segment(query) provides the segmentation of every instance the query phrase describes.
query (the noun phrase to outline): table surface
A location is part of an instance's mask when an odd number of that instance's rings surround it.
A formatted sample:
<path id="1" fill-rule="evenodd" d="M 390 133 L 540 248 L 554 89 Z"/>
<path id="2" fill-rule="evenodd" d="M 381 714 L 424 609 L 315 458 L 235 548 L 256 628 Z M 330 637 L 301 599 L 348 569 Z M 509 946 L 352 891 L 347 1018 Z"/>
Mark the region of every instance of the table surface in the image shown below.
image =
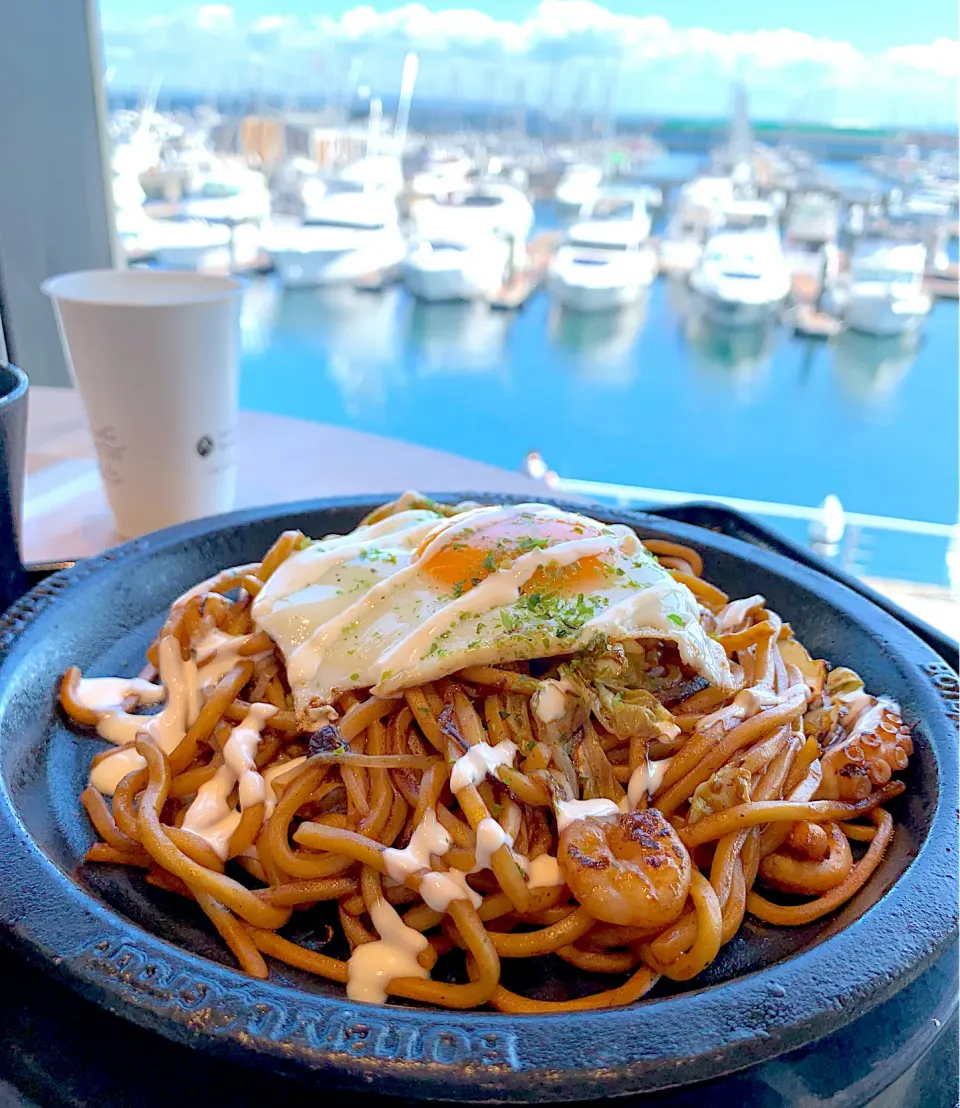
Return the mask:
<path id="1" fill-rule="evenodd" d="M 469 490 L 529 494 L 532 499 L 545 496 L 547 487 L 527 476 L 447 453 L 359 431 L 265 413 L 241 411 L 237 441 L 257 443 L 256 451 L 238 453 L 237 509 L 324 497 L 398 492 L 410 488 L 442 492 Z M 76 389 L 32 387 L 29 399 L 26 483 L 23 518 L 23 557 L 26 562 L 45 562 L 90 556 L 122 540 L 115 530 L 99 474 L 92 438 Z"/>

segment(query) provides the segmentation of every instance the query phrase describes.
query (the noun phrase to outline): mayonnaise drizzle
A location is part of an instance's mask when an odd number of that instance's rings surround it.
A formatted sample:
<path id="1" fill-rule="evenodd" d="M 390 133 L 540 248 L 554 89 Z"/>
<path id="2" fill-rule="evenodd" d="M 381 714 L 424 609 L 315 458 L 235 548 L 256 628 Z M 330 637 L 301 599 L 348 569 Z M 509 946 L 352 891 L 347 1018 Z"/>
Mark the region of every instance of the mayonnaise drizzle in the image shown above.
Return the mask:
<path id="1" fill-rule="evenodd" d="M 151 705 L 159 703 L 165 697 L 165 689 L 161 686 L 140 678 L 125 678 L 105 677 L 103 678 L 83 678 L 77 683 L 74 693 L 74 698 L 81 706 L 93 711 L 103 711 L 120 709 L 124 701 L 129 697 L 135 697 L 139 703 Z"/>
<path id="2" fill-rule="evenodd" d="M 454 763 L 450 779 L 451 790 L 455 793 L 469 785 L 478 785 L 484 781 L 488 773 L 495 775 L 498 768 L 502 766 L 512 766 L 519 750 L 511 740 L 504 740 L 494 746 L 484 742 L 474 745 Z"/>
<path id="3" fill-rule="evenodd" d="M 471 872 L 475 873 L 490 868 L 492 857 L 503 845 L 513 848 L 513 840 L 496 820 L 490 817 L 486 817 L 480 821 L 476 829 L 475 863 Z"/>
<path id="4" fill-rule="evenodd" d="M 300 765 L 305 761 L 307 756 L 303 755 L 285 762 L 273 765 L 264 769 L 261 774 L 265 788 L 265 801 L 264 820 L 269 819 L 276 807 L 277 799 L 273 786 L 274 781 Z"/>
<path id="5" fill-rule="evenodd" d="M 159 645 L 161 683 L 156 685 L 139 679 L 100 678 L 80 680 L 77 698 L 79 702 L 93 710 L 103 712 L 96 728 L 101 737 L 117 745 L 131 744 L 139 733 L 147 733 L 168 754 L 174 750 L 198 716 L 201 706 L 201 690 L 216 684 L 238 663 L 240 649 L 250 636 L 232 636 L 215 629 L 208 632 L 193 644 L 193 658 L 184 661 L 181 656 L 179 639 L 170 635 L 164 636 Z M 90 783 L 105 795 L 112 796 L 122 777 L 146 764 L 135 749 L 126 749 L 107 756 L 91 769 Z M 121 705 L 127 695 L 136 695 L 141 704 L 155 704 L 167 697 L 167 703 L 157 715 L 140 715 L 124 711 Z"/>
<path id="6" fill-rule="evenodd" d="M 564 878 L 557 859 L 549 854 L 543 854 L 534 859 L 527 861 L 525 866 L 526 874 L 526 881 L 528 888 L 554 887 L 564 883 Z"/>
<path id="7" fill-rule="evenodd" d="M 166 694 L 166 704 L 159 714 L 151 716 L 135 716 L 120 712 L 107 714 L 98 726 L 98 733 L 115 742 L 130 742 L 140 733 L 146 733 L 169 755 L 184 737 L 189 721 L 189 710 L 196 699 L 197 671 L 194 662 L 181 660 L 179 640 L 174 636 L 164 636 L 159 645 L 159 672 Z M 90 782 L 101 794 L 112 796 L 119 782 L 130 772 L 143 767 L 146 763 L 137 750 L 131 747 L 110 754 L 91 768 Z"/>
<path id="8" fill-rule="evenodd" d="M 449 851 L 453 844 L 451 837 L 438 821 L 434 810 L 431 808 L 426 810 L 420 824 L 415 828 L 408 846 L 402 850 L 389 847 L 384 850 L 383 858 L 389 877 L 397 883 L 403 883 L 408 876 L 431 868 L 431 855 L 441 857 Z"/>
<path id="9" fill-rule="evenodd" d="M 645 760 L 636 767 L 631 775 L 628 785 L 627 794 L 631 809 L 636 808 L 644 794 L 652 797 L 660 788 L 672 758 L 666 758 L 661 760 L 649 761 Z"/>
<path id="10" fill-rule="evenodd" d="M 227 857 L 230 839 L 240 822 L 242 811 L 259 803 L 265 802 L 266 790 L 264 782 L 255 765 L 255 756 L 263 727 L 277 709 L 271 705 L 259 703 L 252 705 L 244 721 L 234 728 L 224 747 L 224 762 L 210 780 L 201 785 L 183 820 L 182 827 L 204 839 L 223 860 Z M 234 787 L 238 787 L 239 811 L 227 803 Z"/>
<path id="11" fill-rule="evenodd" d="M 446 911 L 452 902 L 458 900 L 469 900 L 474 908 L 479 908 L 482 902 L 482 896 L 470 887 L 466 881 L 467 873 L 454 867 L 445 872 L 432 871 L 424 875 L 421 881 L 419 892 L 425 903 L 436 911 Z"/>
<path id="12" fill-rule="evenodd" d="M 736 694 L 731 704 L 701 718 L 696 724 L 695 731 L 703 731 L 719 722 L 726 720 L 742 721 L 751 718 L 762 710 L 782 704 L 787 699 L 767 689 L 757 688 L 748 688 Z M 801 688 L 795 685 L 789 692 L 793 693 L 793 688 Z"/>
<path id="13" fill-rule="evenodd" d="M 572 823 L 578 820 L 589 818 L 607 818 L 621 815 L 621 808 L 611 800 L 604 798 L 597 799 L 561 801 L 555 802 L 555 809 L 558 831 L 562 832 Z"/>
<path id="14" fill-rule="evenodd" d="M 354 950 L 348 962 L 347 997 L 352 1000 L 369 1003 L 384 1004 L 387 994 L 387 985 L 396 978 L 411 977 L 425 979 L 429 977 L 428 971 L 418 962 L 418 955 L 428 947 L 428 941 L 422 933 L 405 925 L 399 913 L 382 897 L 372 905 L 370 913 L 372 922 L 380 938 L 372 942 L 359 944 Z"/>

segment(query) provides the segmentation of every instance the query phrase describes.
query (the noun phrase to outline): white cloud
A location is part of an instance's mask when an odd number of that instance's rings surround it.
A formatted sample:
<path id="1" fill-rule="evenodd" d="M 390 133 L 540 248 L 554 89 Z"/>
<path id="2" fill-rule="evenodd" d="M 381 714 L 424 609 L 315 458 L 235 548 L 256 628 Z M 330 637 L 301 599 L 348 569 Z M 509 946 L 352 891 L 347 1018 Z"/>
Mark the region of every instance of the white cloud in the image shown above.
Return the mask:
<path id="1" fill-rule="evenodd" d="M 224 32 L 233 30 L 236 21 L 234 9 L 230 5 L 215 3 L 202 5 L 196 9 L 195 20 L 197 27 L 201 30 L 211 32 Z"/>
<path id="2" fill-rule="evenodd" d="M 934 104 L 941 120 L 955 111 L 960 49 L 955 39 L 899 46 L 868 56 L 847 42 L 782 28 L 724 34 L 704 27 L 677 27 L 660 15 L 619 15 L 590 0 L 544 0 L 518 20 L 498 20 L 474 8 L 431 9 L 415 1 L 381 12 L 363 3 L 339 15 L 304 19 L 276 13 L 243 25 L 229 4 L 214 3 L 185 7 L 136 25 L 123 12 L 122 0 L 104 0 L 104 35 L 107 51 L 134 48 L 122 71 L 128 81 L 139 66 L 141 84 L 148 83 L 152 66 L 161 67 L 171 86 L 203 73 L 204 87 L 215 87 L 221 71 L 235 89 L 244 58 L 269 49 L 278 89 L 289 91 L 293 73 L 306 74 L 303 85 L 317 92 L 318 74 L 345 74 L 351 56 L 366 56 L 365 80 L 380 81 L 379 91 L 395 90 L 403 51 L 414 49 L 422 55 L 420 86 L 440 95 L 449 90 L 452 70 L 462 58 L 502 66 L 505 73 L 556 93 L 554 103 L 569 102 L 579 72 L 587 74 L 595 95 L 610 79 L 615 59 L 622 70 L 618 107 L 627 111 L 722 112 L 731 77 L 742 78 L 757 95 L 757 114 L 786 113 L 795 102 L 818 103 L 833 111 L 842 92 L 844 114 L 903 122 L 915 111 L 919 123 L 927 120 Z M 491 94 L 488 67 L 467 65 L 456 81 L 464 95 L 480 98 Z M 560 69 L 560 87 L 551 91 L 543 62 L 570 61 Z"/>

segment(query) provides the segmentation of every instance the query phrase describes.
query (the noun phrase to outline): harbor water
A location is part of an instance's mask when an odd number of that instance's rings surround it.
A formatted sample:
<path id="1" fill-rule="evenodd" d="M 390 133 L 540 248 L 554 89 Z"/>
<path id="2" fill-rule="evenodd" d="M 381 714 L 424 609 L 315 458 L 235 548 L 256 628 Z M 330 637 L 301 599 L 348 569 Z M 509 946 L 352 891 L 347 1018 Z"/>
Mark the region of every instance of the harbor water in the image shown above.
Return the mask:
<path id="1" fill-rule="evenodd" d="M 583 315 L 560 312 L 540 290 L 519 313 L 499 312 L 483 304 L 425 304 L 412 300 L 400 285 L 375 292 L 306 289 L 284 291 L 267 276 L 254 281 L 247 296 L 241 402 L 245 407 L 380 433 L 516 470 L 536 450 L 560 477 L 811 506 L 833 493 L 848 511 L 951 524 L 958 519 L 958 303 L 938 301 L 918 339 L 880 339 L 849 332 L 827 343 L 797 338 L 780 324 L 741 330 L 718 329 L 693 310 L 685 283 L 660 278 L 640 305 L 617 312 Z M 850 570 L 876 576 L 946 585 L 950 558 L 946 538 L 848 529 L 836 558 Z M 776 524 L 797 540 L 806 540 L 805 523 Z"/>

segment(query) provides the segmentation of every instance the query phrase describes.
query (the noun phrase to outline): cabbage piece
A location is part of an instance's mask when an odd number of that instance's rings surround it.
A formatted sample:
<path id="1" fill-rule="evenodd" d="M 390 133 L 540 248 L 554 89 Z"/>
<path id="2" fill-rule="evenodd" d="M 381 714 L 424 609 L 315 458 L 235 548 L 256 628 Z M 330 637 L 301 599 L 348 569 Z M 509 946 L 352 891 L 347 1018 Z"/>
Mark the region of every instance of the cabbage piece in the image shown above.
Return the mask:
<path id="1" fill-rule="evenodd" d="M 706 816 L 751 801 L 751 772 L 742 766 L 725 765 L 695 789 L 690 805 L 688 824 L 694 824 Z"/>
<path id="2" fill-rule="evenodd" d="M 592 799 L 605 798 L 619 804 L 625 794 L 622 786 L 617 779 L 596 732 L 588 720 L 578 731 L 574 739 L 573 760 L 580 782 L 580 790 L 582 799 Z"/>

